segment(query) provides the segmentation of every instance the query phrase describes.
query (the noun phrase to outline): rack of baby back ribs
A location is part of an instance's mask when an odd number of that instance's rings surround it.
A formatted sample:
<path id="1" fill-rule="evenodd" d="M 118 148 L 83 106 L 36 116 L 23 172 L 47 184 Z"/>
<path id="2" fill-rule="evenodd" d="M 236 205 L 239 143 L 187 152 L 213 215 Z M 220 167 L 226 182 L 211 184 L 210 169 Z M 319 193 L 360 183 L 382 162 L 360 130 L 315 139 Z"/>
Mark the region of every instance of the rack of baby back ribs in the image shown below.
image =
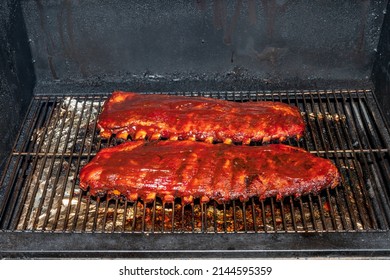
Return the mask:
<path id="1" fill-rule="evenodd" d="M 80 187 L 85 190 L 89 188 L 92 195 L 123 196 L 130 201 L 136 201 L 138 197 L 147 202 L 152 202 L 158 195 L 165 203 L 174 201 L 176 197 L 181 197 L 184 204 L 192 203 L 195 197 L 204 203 L 212 199 L 218 202 L 226 202 L 238 199 L 245 202 L 256 195 L 261 200 L 275 195 L 279 200 L 288 195 L 298 196 L 312 192 L 317 193 L 327 187 L 337 187 L 339 180 L 339 174 L 336 167 L 328 160 L 317 157 L 302 149 L 281 144 L 271 144 L 263 146 L 247 146 L 253 141 L 269 142 L 274 139 L 283 141 L 289 137 L 299 137 L 304 133 L 305 125 L 298 108 L 279 102 L 257 102 L 237 103 L 207 98 L 194 98 L 163 95 L 141 95 L 136 93 L 114 92 L 105 104 L 98 121 L 101 136 L 109 138 L 112 134 L 125 140 L 129 138 L 136 140 L 113 147 L 101 150 L 92 161 L 80 171 Z M 149 138 L 149 142 L 141 141 Z M 161 138 L 169 139 L 164 142 Z"/>

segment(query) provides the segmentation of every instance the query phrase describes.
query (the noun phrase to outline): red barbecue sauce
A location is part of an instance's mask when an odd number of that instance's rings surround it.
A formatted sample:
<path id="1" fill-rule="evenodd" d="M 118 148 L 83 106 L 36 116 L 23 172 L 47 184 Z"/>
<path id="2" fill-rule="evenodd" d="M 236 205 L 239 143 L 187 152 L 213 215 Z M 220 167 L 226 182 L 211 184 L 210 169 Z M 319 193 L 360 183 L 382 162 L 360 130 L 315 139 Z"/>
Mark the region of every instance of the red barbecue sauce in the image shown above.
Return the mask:
<path id="1" fill-rule="evenodd" d="M 337 169 L 330 160 L 317 157 L 302 149 L 281 144 L 273 144 L 265 146 L 243 146 L 220 144 L 212 144 L 189 141 L 157 141 L 153 142 L 133 141 L 109 148 L 103 149 L 80 171 L 80 187 L 85 190 L 89 188 L 92 195 L 107 194 L 117 196 L 121 195 L 130 200 L 134 200 L 139 197 L 146 201 L 151 201 L 155 195 L 170 203 L 175 197 L 185 197 L 184 202 L 191 202 L 193 198 L 202 197 L 203 202 L 212 199 L 220 202 L 238 199 L 244 201 L 256 196 L 263 200 L 267 197 L 275 196 L 279 199 L 289 195 L 299 196 L 311 192 L 316 193 L 327 187 L 335 187 L 339 181 L 339 174 Z"/>
<path id="2" fill-rule="evenodd" d="M 142 94 L 126 92 L 114 92 L 105 103 L 98 120 L 101 137 L 109 137 L 113 134 L 126 139 L 129 135 L 132 139 L 155 138 L 153 139 L 166 138 L 185 140 L 189 139 L 210 142 L 223 142 L 227 140 L 234 142 L 242 142 L 248 145 L 250 141 L 259 141 L 275 139 L 284 139 L 288 137 L 299 136 L 303 134 L 305 126 L 303 119 L 298 108 L 281 102 L 268 102 L 264 101 L 239 103 L 212 98 L 179 96 L 152 94 Z"/>

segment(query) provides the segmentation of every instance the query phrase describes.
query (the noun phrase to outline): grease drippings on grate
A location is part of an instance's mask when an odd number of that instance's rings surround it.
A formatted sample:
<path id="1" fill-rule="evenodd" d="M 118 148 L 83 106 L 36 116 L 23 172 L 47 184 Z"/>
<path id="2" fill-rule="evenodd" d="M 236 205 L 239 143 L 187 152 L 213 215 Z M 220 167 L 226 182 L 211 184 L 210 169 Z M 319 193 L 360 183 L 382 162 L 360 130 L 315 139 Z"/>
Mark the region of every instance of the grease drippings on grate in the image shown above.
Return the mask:
<path id="1" fill-rule="evenodd" d="M 331 159 L 341 172 L 343 182 L 335 189 L 299 198 L 287 197 L 280 201 L 270 198 L 263 201 L 253 198 L 246 202 L 234 201 L 224 204 L 219 204 L 213 201 L 203 204 L 196 200 L 190 205 L 182 205 L 179 197 L 172 203 L 163 204 L 159 198 L 148 204 L 138 201 L 134 203 L 118 199 L 92 198 L 78 187 L 78 172 L 101 148 L 118 144 L 116 139 L 101 140 L 98 135 L 96 120 L 107 95 L 70 96 L 66 97 L 37 96 L 33 101 L 25 123 L 8 164 L 8 171 L 3 178 L 2 186 L 10 190 L 6 193 L 7 203 L 2 208 L 0 219 L 2 228 L 23 231 L 132 232 L 186 232 L 190 233 L 207 232 L 221 233 L 230 232 L 308 232 L 387 230 L 389 225 L 389 200 L 386 185 L 389 181 L 388 131 L 372 113 L 370 91 L 338 92 L 329 92 L 235 93 L 179 93 L 187 95 L 201 95 L 241 102 L 252 100 L 268 100 L 285 102 L 299 107 L 306 122 L 307 131 L 302 140 L 298 142 L 291 140 L 288 144 L 302 147 L 319 156 Z"/>

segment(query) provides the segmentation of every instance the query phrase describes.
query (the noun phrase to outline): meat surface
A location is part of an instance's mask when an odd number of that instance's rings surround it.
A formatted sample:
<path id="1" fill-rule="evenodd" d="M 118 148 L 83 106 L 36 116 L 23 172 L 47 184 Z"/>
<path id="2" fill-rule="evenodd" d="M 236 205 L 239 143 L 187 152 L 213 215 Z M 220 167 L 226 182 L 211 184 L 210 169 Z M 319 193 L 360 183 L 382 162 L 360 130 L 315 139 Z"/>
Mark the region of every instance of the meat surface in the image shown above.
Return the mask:
<path id="1" fill-rule="evenodd" d="M 304 132 L 305 124 L 298 108 L 281 102 L 269 102 L 265 101 L 240 103 L 212 98 L 148 94 L 143 94 L 117 91 L 113 93 L 105 103 L 98 120 L 98 125 L 101 137 L 108 138 L 115 133 L 117 138 L 138 140 L 147 138 L 153 140 L 164 138 L 172 140 L 197 140 L 211 143 L 215 142 L 238 143 L 248 144 L 252 141 L 268 142 L 273 139 L 284 140 L 288 137 L 300 137 Z"/>
<path id="2" fill-rule="evenodd" d="M 264 146 L 242 146 L 186 141 L 155 141 L 151 142 L 133 141 L 113 147 L 103 149 L 80 171 L 80 186 L 84 191 L 89 188 L 91 196 L 122 196 L 131 201 L 136 201 L 139 197 L 146 202 L 154 200 L 156 196 L 161 197 L 164 202 L 172 202 L 175 197 L 180 197 L 185 204 L 192 202 L 194 198 L 200 198 L 203 203 L 211 199 L 222 202 L 238 199 L 245 201 L 252 197 L 258 197 L 262 200 L 266 198 L 275 196 L 279 199 L 291 195 L 298 197 L 304 194 L 317 193 L 327 187 L 333 188 L 338 184 L 340 176 L 338 170 L 330 160 L 316 157 L 302 149 L 281 144 L 272 144 Z"/>

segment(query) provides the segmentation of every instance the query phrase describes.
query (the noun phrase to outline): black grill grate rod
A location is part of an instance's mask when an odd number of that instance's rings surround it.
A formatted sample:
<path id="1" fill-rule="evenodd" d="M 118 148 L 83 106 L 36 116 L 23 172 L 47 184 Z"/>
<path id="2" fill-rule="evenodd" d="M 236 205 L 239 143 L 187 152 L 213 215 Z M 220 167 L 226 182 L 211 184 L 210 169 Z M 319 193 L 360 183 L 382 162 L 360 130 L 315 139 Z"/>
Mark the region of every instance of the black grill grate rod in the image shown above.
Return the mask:
<path id="1" fill-rule="evenodd" d="M 341 194 L 339 192 L 337 187 L 335 190 L 336 196 L 337 208 L 339 211 L 338 215 L 341 219 L 344 229 L 349 229 L 351 226 L 353 230 L 357 228 L 355 218 L 354 220 L 353 212 L 349 198 L 344 191 L 344 199 L 340 199 Z M 327 122 L 327 117 L 321 123 L 316 117 L 316 122 L 317 130 L 321 132 L 321 131 L 325 131 L 330 136 L 327 142 L 324 137 L 324 133 L 317 133 L 320 135 L 319 140 L 321 144 L 325 149 L 326 153 L 325 155 L 329 160 L 329 148 L 334 149 L 336 148 L 333 141 L 332 132 L 331 132 Z M 323 104 L 320 96 L 318 96 L 318 110 L 320 110 L 321 114 L 325 115 L 325 108 Z M 335 159 L 335 163 L 337 167 L 341 170 L 341 164 L 336 154 Z M 343 176 L 342 175 L 342 180 L 341 184 L 343 185 L 345 190 L 347 185 Z M 312 102 L 314 105 L 313 97 L 311 97 Z"/>
<path id="2" fill-rule="evenodd" d="M 20 193 L 21 200 L 16 200 L 17 196 L 14 193 L 13 198 L 14 198 L 12 202 L 13 206 L 12 208 L 15 209 L 14 216 L 12 219 L 10 226 L 12 228 L 16 227 L 17 220 L 20 216 L 23 208 L 19 205 L 24 205 L 28 195 L 27 189 L 23 189 L 21 185 L 23 181 L 19 180 L 20 183 L 18 184 L 17 188 Z M 54 106 L 50 106 L 51 102 L 47 100 L 40 109 L 41 112 L 38 117 L 42 121 L 38 121 L 40 122 L 43 128 L 41 131 L 41 137 L 47 133 L 47 125 L 54 111 Z M 35 145 L 31 147 L 33 147 L 32 153 L 36 153 L 39 152 L 43 145 L 43 141 L 38 141 L 39 137 L 37 132 L 34 136 L 37 135 L 33 140 Z M 32 156 L 33 160 L 31 166 L 31 170 L 36 170 L 39 157 L 37 156 Z M 32 177 L 30 176 L 27 180 L 27 185 L 34 185 L 33 190 L 33 195 L 35 195 L 38 189 L 37 185 L 32 184 Z M 42 176 L 43 166 L 41 166 L 38 170 L 39 177 Z M 28 208 L 27 215 L 31 214 L 31 208 Z"/>
<path id="3" fill-rule="evenodd" d="M 343 148 L 345 140 L 343 141 L 340 135 L 340 129 L 335 128 L 335 139 L 333 144 L 332 142 L 333 147 L 337 146 L 341 147 L 345 154 L 350 153 L 350 152 L 354 153 L 354 149 L 350 151 Z M 345 166 L 347 171 L 348 177 L 352 178 L 351 169 L 355 167 L 353 167 L 351 162 L 342 158 L 337 157 L 337 163 L 339 167 Z M 363 224 L 363 228 L 369 228 L 368 222 L 366 217 L 363 213 L 367 210 L 362 208 L 365 207 L 361 203 L 357 203 L 357 205 L 359 216 Z M 340 114 L 337 108 L 338 104 L 337 98 L 335 98 L 335 106 L 330 106 L 329 96 L 327 96 L 327 106 L 331 113 Z M 356 220 L 354 216 L 354 211 L 351 211 L 351 215 L 354 227 L 357 229 Z M 352 188 L 353 199 L 359 199 L 355 188 Z M 361 180 L 361 176 L 358 176 L 359 181 L 357 185 L 364 186 Z M 367 197 L 367 194 L 364 187 L 361 187 L 364 196 Z M 347 134 L 344 138 L 348 137 L 348 145 L 352 146 Z M 328 122 L 328 129 L 332 124 Z M 344 184 L 347 185 L 347 184 L 344 179 Z M 344 126 L 344 122 L 340 125 Z M 372 226 L 376 227 L 375 225 Z M 348 193 L 347 196 L 348 198 Z"/>
<path id="4" fill-rule="evenodd" d="M 9 177 L 8 182 L 9 187 L 5 189 L 4 198 L 0 210 L 0 225 L 4 228 L 9 228 L 12 218 L 13 211 L 6 211 L 6 209 L 15 209 L 15 193 L 19 193 L 21 185 L 17 183 L 17 179 L 25 173 L 28 167 L 28 161 L 30 157 L 26 160 L 23 161 L 24 157 L 17 155 L 16 160 L 12 157 L 9 157 L 6 167 L 7 172 L 7 167 L 11 167 L 11 174 L 7 174 L 5 171 L 0 182 L 3 186 L 6 182 L 6 178 Z M 25 127 L 22 126 L 17 136 L 17 140 L 14 145 L 13 151 L 16 151 L 19 147 L 19 141 L 23 138 L 22 135 L 25 130 L 27 135 L 32 135 L 34 130 L 41 125 L 44 120 L 39 113 L 42 104 L 40 103 L 31 102 L 29 106 L 29 110 L 24 121 Z M 24 141 L 21 148 L 22 149 L 28 151 L 31 147 L 30 142 Z M 31 140 L 31 142 L 36 143 L 37 134 L 35 134 Z M 48 102 L 45 103 L 48 105 Z"/>
<path id="5" fill-rule="evenodd" d="M 367 134 L 375 132 L 373 131 L 369 131 L 365 132 L 362 123 L 370 120 L 362 120 L 359 114 L 360 111 L 355 102 L 351 102 L 347 103 L 344 96 L 343 98 L 344 104 L 344 108 L 348 114 L 350 114 L 353 116 L 349 124 L 356 134 L 358 138 L 357 144 L 357 148 L 359 152 L 365 147 L 372 151 L 367 135 Z M 381 193 L 383 192 L 383 186 L 378 180 L 378 176 L 374 176 L 378 172 L 372 172 L 372 168 L 369 167 L 371 162 L 374 166 L 375 170 L 378 170 L 376 164 L 377 164 L 375 160 L 373 160 L 374 154 L 372 152 L 365 156 L 360 153 L 358 155 L 358 159 L 363 162 L 362 166 L 365 171 L 362 175 L 362 177 L 368 178 L 370 183 L 368 185 L 371 198 L 375 198 L 376 201 L 381 201 L 383 196 Z M 383 215 L 389 211 L 390 211 L 389 206 L 385 204 L 381 203 L 374 203 L 375 215 L 372 217 L 377 217 L 381 227 L 388 228 L 388 223 Z M 348 138 L 348 132 L 346 127 L 344 127 L 345 134 Z M 352 95 L 350 92 L 349 97 L 352 101 Z M 374 187 L 372 189 L 370 186 L 371 183 Z M 388 208 L 383 210 L 383 207 Z"/>

